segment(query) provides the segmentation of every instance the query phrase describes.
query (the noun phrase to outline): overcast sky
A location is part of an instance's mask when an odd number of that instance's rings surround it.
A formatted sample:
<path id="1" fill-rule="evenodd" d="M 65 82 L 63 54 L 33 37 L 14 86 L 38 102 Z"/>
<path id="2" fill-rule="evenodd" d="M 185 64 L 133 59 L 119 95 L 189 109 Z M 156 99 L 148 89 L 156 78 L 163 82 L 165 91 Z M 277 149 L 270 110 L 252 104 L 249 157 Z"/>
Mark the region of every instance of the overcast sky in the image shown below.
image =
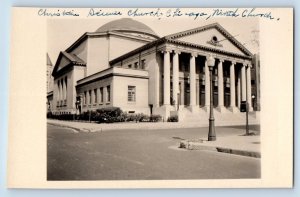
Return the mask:
<path id="1" fill-rule="evenodd" d="M 164 18 L 160 20 L 152 18 L 133 18 L 149 26 L 158 36 L 163 37 L 163 36 L 198 27 L 208 24 L 212 23 L 217 22 L 222 26 L 230 33 L 247 48 L 253 53 L 258 53 L 258 46 L 251 41 L 255 38 L 253 37 L 259 38 L 252 31 L 259 31 L 259 24 L 257 19 L 249 19 L 251 18 L 243 19 L 234 19 L 222 18 L 206 20 L 195 20 L 182 18 L 176 19 L 170 19 Z M 99 27 L 110 21 L 119 19 L 115 17 L 114 18 L 110 17 L 109 18 L 93 19 L 48 19 L 47 24 L 47 51 L 53 64 L 56 62 L 59 52 L 65 50 L 73 43 L 83 34 L 86 32 L 92 32 L 96 31 Z"/>

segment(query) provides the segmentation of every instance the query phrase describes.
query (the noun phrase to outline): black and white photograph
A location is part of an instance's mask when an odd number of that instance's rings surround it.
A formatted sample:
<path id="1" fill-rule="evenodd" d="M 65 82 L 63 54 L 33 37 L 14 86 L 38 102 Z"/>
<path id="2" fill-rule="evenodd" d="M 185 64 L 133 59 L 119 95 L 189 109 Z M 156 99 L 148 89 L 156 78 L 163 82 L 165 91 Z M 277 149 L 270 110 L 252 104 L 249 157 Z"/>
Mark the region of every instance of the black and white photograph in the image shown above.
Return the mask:
<path id="1" fill-rule="evenodd" d="M 211 20 L 203 20 L 189 21 L 185 19 L 165 20 L 155 20 L 147 18 L 121 17 L 89 20 L 83 19 L 47 19 L 47 102 L 47 181 L 98 180 L 178 180 L 201 179 L 261 179 L 261 164 L 260 111 L 263 107 L 260 102 L 260 56 L 259 19 L 234 19 L 222 18 Z"/>
<path id="2" fill-rule="evenodd" d="M 17 7 L 12 10 L 10 77 L 8 156 L 8 188 L 83 189 L 91 189 L 230 188 L 293 188 L 293 58 L 293 8 L 33 8 Z"/>

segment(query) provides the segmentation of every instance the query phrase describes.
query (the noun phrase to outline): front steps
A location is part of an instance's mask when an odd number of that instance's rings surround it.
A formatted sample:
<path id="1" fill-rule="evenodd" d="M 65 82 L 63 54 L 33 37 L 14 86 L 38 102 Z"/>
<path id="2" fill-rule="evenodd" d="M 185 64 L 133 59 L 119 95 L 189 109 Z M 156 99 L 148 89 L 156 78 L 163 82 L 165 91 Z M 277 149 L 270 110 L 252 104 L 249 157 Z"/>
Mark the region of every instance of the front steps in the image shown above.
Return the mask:
<path id="1" fill-rule="evenodd" d="M 214 112 L 215 124 L 217 126 L 238 125 L 244 125 L 246 122 L 246 113 L 237 112 L 233 112 L 228 109 L 225 109 L 220 112 L 218 109 L 214 108 Z M 181 108 L 178 112 L 179 122 L 186 124 L 191 124 L 208 125 L 209 114 L 209 110 L 207 111 L 201 108 L 200 108 L 196 110 L 191 110 L 188 108 Z M 260 123 L 259 118 L 259 112 L 258 112 L 252 111 L 254 112 L 249 112 L 249 124 L 258 124 Z"/>

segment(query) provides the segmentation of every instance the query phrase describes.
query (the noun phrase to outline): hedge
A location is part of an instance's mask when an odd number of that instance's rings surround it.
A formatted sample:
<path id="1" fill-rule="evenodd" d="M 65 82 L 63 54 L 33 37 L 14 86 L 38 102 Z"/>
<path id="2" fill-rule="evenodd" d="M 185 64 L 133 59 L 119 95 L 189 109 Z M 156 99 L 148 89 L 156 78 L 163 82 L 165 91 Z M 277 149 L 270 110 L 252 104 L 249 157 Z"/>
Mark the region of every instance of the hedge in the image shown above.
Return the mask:
<path id="1" fill-rule="evenodd" d="M 47 118 L 57 119 L 62 120 L 78 120 L 91 121 L 100 123 L 104 123 L 125 122 L 158 122 L 162 120 L 162 117 L 159 115 L 154 115 L 150 116 L 142 113 L 134 114 L 123 112 L 120 108 L 116 107 L 108 107 L 104 108 L 98 109 L 95 111 L 88 111 L 84 112 L 79 115 L 71 114 L 63 114 L 55 115 L 50 112 L 47 113 Z"/>
<path id="2" fill-rule="evenodd" d="M 167 120 L 167 122 L 178 122 L 178 116 L 176 115 L 172 115 L 174 116 L 170 116 Z"/>

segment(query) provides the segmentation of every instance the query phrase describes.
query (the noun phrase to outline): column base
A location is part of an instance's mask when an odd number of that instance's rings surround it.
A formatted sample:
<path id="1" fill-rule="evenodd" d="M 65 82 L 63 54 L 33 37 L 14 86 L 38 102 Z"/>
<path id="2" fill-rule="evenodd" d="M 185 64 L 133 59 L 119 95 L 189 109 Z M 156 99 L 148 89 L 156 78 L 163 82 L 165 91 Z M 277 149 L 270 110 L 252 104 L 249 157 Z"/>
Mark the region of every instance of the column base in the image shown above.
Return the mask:
<path id="1" fill-rule="evenodd" d="M 230 106 L 229 109 L 232 113 L 236 113 L 240 112 L 239 108 Z"/>
<path id="2" fill-rule="evenodd" d="M 188 107 L 189 109 L 192 113 L 197 112 L 199 111 L 199 107 L 195 105 L 192 105 Z"/>
<path id="3" fill-rule="evenodd" d="M 253 107 L 251 105 L 248 110 L 250 112 L 254 111 L 253 110 Z"/>
<path id="4" fill-rule="evenodd" d="M 177 110 L 182 111 L 183 110 L 185 106 L 183 105 L 179 105 L 179 109 Z"/>
<path id="5" fill-rule="evenodd" d="M 167 122 L 167 120 L 170 116 L 170 111 L 174 111 L 174 107 L 170 105 L 164 105 L 160 107 L 160 115 L 162 115 L 164 123 L 165 122 Z"/>
<path id="6" fill-rule="evenodd" d="M 228 112 L 228 110 L 223 106 L 218 106 L 216 109 L 221 113 Z"/>
<path id="7" fill-rule="evenodd" d="M 200 109 L 202 109 L 206 112 L 209 112 L 210 108 L 210 106 L 209 105 L 205 105 L 205 106 Z"/>

